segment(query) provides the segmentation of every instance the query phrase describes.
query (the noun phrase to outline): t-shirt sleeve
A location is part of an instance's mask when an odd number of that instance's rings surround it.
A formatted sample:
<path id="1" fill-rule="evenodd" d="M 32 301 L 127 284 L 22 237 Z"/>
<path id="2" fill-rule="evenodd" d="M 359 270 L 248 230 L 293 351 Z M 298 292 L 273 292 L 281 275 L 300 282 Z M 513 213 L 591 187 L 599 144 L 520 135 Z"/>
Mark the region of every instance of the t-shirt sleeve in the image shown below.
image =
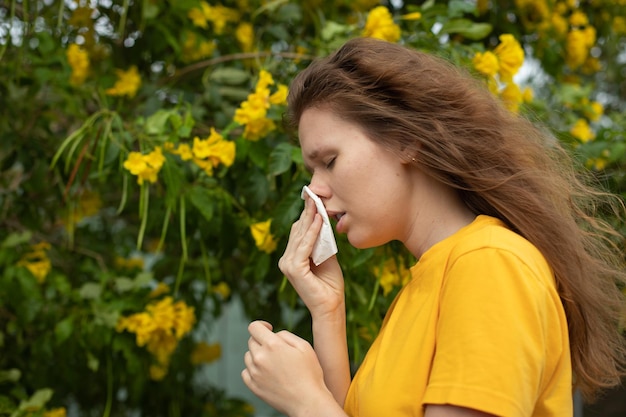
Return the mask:
<path id="1" fill-rule="evenodd" d="M 530 267 L 515 254 L 501 249 L 485 248 L 472 251 L 461 256 L 449 267 L 443 283 L 437 327 L 436 351 L 423 404 L 448 404 L 471 408 L 501 416 L 514 417 L 531 416 L 540 389 L 542 375 L 545 365 L 547 331 L 560 331 L 548 328 L 554 323 L 549 316 L 554 314 L 545 279 L 539 279 Z"/>

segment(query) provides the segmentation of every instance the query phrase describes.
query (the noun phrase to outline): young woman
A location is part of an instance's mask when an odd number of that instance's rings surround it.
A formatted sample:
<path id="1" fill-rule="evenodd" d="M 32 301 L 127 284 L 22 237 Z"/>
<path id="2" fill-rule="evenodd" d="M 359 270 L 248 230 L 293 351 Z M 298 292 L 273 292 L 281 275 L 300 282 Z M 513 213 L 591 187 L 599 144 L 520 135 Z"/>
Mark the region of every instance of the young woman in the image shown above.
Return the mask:
<path id="1" fill-rule="evenodd" d="M 624 344 L 617 325 L 625 303 L 617 285 L 625 280 L 620 257 L 602 237 L 613 232 L 587 210 L 604 195 L 579 181 L 565 152 L 549 134 L 509 111 L 478 82 L 441 59 L 400 46 L 368 38 L 351 39 L 331 56 L 317 61 L 297 76 L 290 87 L 288 120 L 298 131 L 304 160 L 312 175 L 310 189 L 321 198 L 330 217 L 336 219 L 336 233 L 345 233 L 352 246 L 366 249 L 399 239 L 419 261 L 411 270 L 412 278 L 392 303 L 379 333 L 352 381 L 349 371 L 342 272 L 335 256 L 316 267 L 309 258 L 323 221 L 309 198 L 300 219 L 293 225 L 286 251 L 278 264 L 311 312 L 315 347 L 287 331 L 274 333 L 269 323 L 253 321 L 242 379 L 257 396 L 288 416 L 537 416 L 572 416 L 572 391 L 577 388 L 590 400 L 600 388 L 616 385 L 623 374 Z"/>

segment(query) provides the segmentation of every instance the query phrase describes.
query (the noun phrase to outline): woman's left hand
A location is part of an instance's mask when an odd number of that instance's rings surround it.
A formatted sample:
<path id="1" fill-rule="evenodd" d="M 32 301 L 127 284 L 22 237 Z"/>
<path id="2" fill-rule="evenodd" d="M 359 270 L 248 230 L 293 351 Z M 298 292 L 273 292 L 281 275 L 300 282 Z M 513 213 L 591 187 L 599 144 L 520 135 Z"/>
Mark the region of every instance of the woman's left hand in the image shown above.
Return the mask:
<path id="1" fill-rule="evenodd" d="M 324 383 L 323 372 L 312 346 L 305 340 L 287 331 L 273 332 L 271 324 L 263 321 L 253 321 L 248 328 L 250 335 L 248 345 L 249 351 L 244 355 L 245 368 L 242 372 L 243 381 L 253 393 L 279 411 L 290 416 L 300 415 L 303 410 L 317 409 L 326 402 L 331 401 L 336 407 L 336 402 Z"/>

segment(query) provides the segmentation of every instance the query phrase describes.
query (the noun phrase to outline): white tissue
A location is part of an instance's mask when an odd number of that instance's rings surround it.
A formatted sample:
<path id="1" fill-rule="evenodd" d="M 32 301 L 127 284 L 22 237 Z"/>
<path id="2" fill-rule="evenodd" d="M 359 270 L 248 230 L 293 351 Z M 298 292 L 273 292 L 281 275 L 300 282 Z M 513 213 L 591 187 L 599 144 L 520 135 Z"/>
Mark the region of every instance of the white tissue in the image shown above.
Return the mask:
<path id="1" fill-rule="evenodd" d="M 301 193 L 301 198 L 305 199 L 305 193 L 309 195 L 316 205 L 317 211 L 322 216 L 323 222 L 320 232 L 314 246 L 311 257 L 316 266 L 319 265 L 338 252 L 337 246 L 328 215 L 324 206 L 320 198 L 315 194 L 305 185 Z"/>

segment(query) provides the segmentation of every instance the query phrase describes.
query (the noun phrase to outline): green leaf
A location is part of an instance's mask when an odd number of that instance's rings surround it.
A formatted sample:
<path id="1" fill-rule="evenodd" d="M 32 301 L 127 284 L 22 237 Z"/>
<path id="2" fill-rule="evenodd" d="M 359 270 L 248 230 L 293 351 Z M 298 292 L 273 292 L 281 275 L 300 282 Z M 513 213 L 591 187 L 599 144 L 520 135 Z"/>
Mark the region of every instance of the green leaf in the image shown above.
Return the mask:
<path id="1" fill-rule="evenodd" d="M 17 382 L 21 377 L 21 372 L 19 369 L 11 368 L 13 369 L 4 370 L 0 370 L 0 383 L 7 382 Z"/>
<path id="2" fill-rule="evenodd" d="M 218 68 L 213 71 L 210 76 L 209 79 L 214 82 L 221 84 L 234 85 L 238 85 L 242 84 L 250 79 L 250 74 L 246 71 L 241 69 L 230 67 L 224 68 Z"/>
<path id="3" fill-rule="evenodd" d="M 193 186 L 188 193 L 188 197 L 191 202 L 207 221 L 211 221 L 212 220 L 216 203 L 213 195 L 210 194 L 207 189 L 199 186 Z"/>
<path id="4" fill-rule="evenodd" d="M 147 118 L 145 122 L 145 132 L 150 135 L 160 135 L 166 133 L 166 124 L 172 113 L 168 110 L 159 110 Z"/>
<path id="5" fill-rule="evenodd" d="M 102 292 L 101 284 L 91 282 L 90 283 L 86 283 L 82 285 L 82 286 L 79 290 L 79 294 L 82 299 L 95 299 L 99 298 Z"/>
<path id="6" fill-rule="evenodd" d="M 30 241 L 32 237 L 32 232 L 28 231 L 18 232 L 12 233 L 5 238 L 1 245 L 2 248 L 10 248 L 26 243 Z"/>
<path id="7" fill-rule="evenodd" d="M 38 409 L 43 408 L 46 404 L 52 397 L 53 393 L 52 389 L 45 388 L 36 391 L 29 399 L 21 402 L 19 408 L 21 410 L 34 409 Z"/>
<path id="8" fill-rule="evenodd" d="M 142 12 L 144 20 L 150 20 L 155 19 L 158 15 L 160 11 L 158 5 L 152 2 L 143 2 Z"/>
<path id="9" fill-rule="evenodd" d="M 462 0 L 451 0 L 448 5 L 448 17 L 455 18 L 460 17 L 467 13 L 475 14 L 477 11 L 476 7 L 475 2 L 469 2 Z"/>
<path id="10" fill-rule="evenodd" d="M 96 372 L 99 368 L 99 359 L 90 352 L 87 352 L 87 364 L 88 368 L 94 372 Z"/>
<path id="11" fill-rule="evenodd" d="M 467 19 L 452 19 L 444 24 L 440 33 L 454 34 L 458 34 L 472 40 L 479 40 L 485 38 L 492 30 L 492 25 L 487 23 L 475 23 Z"/>
<path id="12" fill-rule="evenodd" d="M 303 209 L 303 202 L 298 193 L 296 191 L 291 193 L 286 193 L 282 200 L 277 204 L 273 213 L 273 219 L 272 226 L 281 234 L 287 233 L 290 228 L 292 223 L 297 219 Z"/>
<path id="13" fill-rule="evenodd" d="M 163 166 L 162 171 L 162 177 L 165 184 L 165 199 L 166 205 L 173 208 L 176 204 L 181 193 L 184 181 L 184 174 L 176 159 L 170 155 L 166 155 L 166 162 Z"/>
<path id="14" fill-rule="evenodd" d="M 294 146 L 288 143 L 281 143 L 270 153 L 268 167 L 269 174 L 275 176 L 287 171 L 290 167 L 292 163 L 292 158 Z"/>
<path id="15" fill-rule="evenodd" d="M 247 205 L 253 209 L 259 208 L 266 203 L 269 197 L 270 185 L 267 177 L 257 169 L 253 168 L 249 172 L 241 189 L 242 194 L 245 195 Z"/>
<path id="16" fill-rule="evenodd" d="M 255 266 L 254 271 L 254 276 L 257 281 L 263 281 L 268 274 L 270 266 L 270 255 L 264 252 L 259 252 L 254 263 Z"/>
<path id="17" fill-rule="evenodd" d="M 115 290 L 120 293 L 122 293 L 130 291 L 134 289 L 135 289 L 135 282 L 133 279 L 126 277 L 117 277 L 119 278 L 115 278 L 114 282 Z"/>
<path id="18" fill-rule="evenodd" d="M 348 32 L 349 32 L 350 28 L 349 26 L 340 24 L 336 22 L 332 21 L 327 21 L 322 30 L 321 34 L 322 40 L 327 41 L 333 40 L 335 38 Z"/>
<path id="19" fill-rule="evenodd" d="M 74 327 L 73 322 L 73 318 L 74 317 L 70 316 L 57 323 L 54 330 L 56 340 L 58 344 L 62 343 L 70 337 L 72 333 Z"/>
<path id="20" fill-rule="evenodd" d="M 135 288 L 140 288 L 144 287 L 150 283 L 154 278 L 153 274 L 150 272 L 139 272 L 136 276 L 134 280 L 135 286 Z"/>

